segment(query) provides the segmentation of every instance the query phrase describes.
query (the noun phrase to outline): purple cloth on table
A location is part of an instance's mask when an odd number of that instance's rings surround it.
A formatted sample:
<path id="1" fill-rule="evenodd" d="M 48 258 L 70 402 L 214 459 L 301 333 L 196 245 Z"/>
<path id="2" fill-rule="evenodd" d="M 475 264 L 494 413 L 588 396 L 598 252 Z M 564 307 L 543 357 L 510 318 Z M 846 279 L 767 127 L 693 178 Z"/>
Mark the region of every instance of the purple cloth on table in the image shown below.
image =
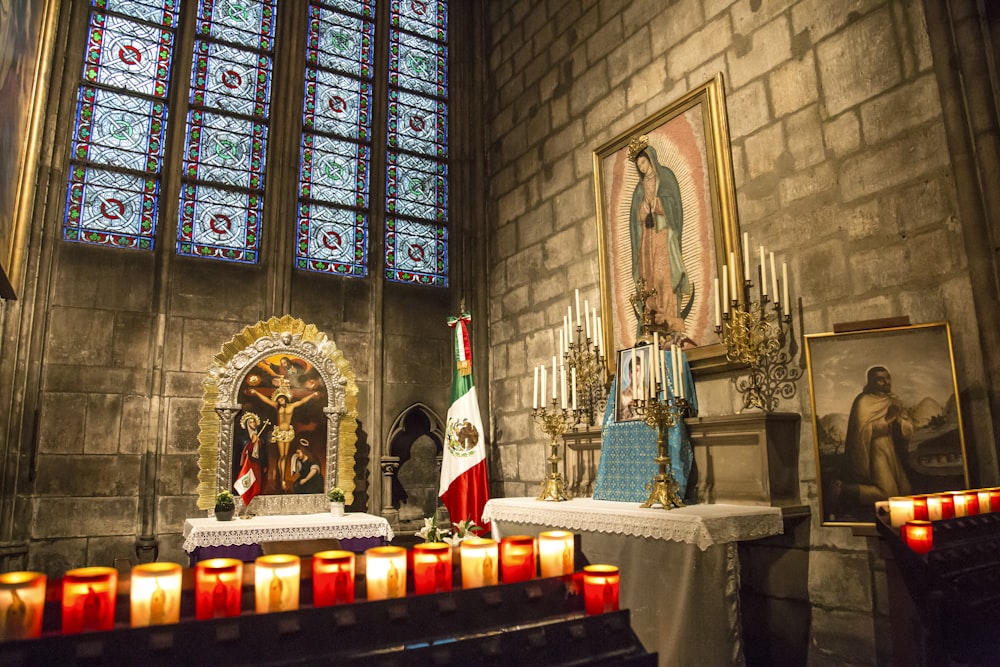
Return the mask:
<path id="1" fill-rule="evenodd" d="M 190 566 L 193 567 L 200 561 L 218 557 L 233 558 L 246 562 L 252 562 L 263 553 L 260 544 L 251 544 L 247 545 L 213 546 L 197 547 L 190 554 Z M 383 537 L 368 537 L 364 538 L 346 538 L 341 540 L 341 548 L 356 553 L 360 553 L 371 547 L 381 546 L 386 543 Z"/>

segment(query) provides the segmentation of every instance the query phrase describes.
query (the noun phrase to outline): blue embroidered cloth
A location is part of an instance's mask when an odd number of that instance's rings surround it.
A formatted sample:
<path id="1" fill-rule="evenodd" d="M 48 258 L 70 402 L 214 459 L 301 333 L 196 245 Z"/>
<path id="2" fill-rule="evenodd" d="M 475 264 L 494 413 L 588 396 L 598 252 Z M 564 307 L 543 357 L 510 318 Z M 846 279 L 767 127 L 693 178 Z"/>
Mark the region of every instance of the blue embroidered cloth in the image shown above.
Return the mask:
<path id="1" fill-rule="evenodd" d="M 649 485 L 659 470 L 654 459 L 657 455 L 657 431 L 640 420 L 615 422 L 615 398 L 618 394 L 619 376 L 613 381 L 603 420 L 601 453 L 595 485 L 593 499 L 643 503 L 649 498 Z M 684 498 L 693 459 L 693 451 L 685 424 L 680 421 L 668 430 L 668 449 L 673 477 L 678 483 L 678 495 Z M 692 415 L 697 415 L 698 405 L 693 380 L 686 357 L 682 357 L 684 384 Z M 674 380 L 670 363 L 665 363 L 670 396 L 674 395 Z"/>

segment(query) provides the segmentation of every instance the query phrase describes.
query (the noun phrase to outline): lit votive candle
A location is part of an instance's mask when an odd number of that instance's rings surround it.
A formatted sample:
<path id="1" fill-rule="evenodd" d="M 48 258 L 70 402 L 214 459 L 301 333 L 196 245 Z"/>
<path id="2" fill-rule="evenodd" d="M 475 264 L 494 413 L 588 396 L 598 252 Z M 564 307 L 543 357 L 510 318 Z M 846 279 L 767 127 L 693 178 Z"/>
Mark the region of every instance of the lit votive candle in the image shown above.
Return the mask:
<path id="1" fill-rule="evenodd" d="M 979 508 L 979 512 L 982 514 L 993 512 L 992 507 L 989 490 L 982 490 L 977 493 Z"/>
<path id="2" fill-rule="evenodd" d="M 955 493 L 951 495 L 954 505 L 954 517 L 963 517 L 968 515 L 967 498 L 966 493 Z"/>
<path id="3" fill-rule="evenodd" d="M 379 600 L 405 597 L 407 573 L 406 549 L 394 546 L 382 546 L 371 548 L 365 551 L 366 561 L 366 587 L 368 600 Z"/>
<path id="4" fill-rule="evenodd" d="M 979 498 L 978 493 L 969 491 L 964 494 L 966 502 L 966 515 L 969 516 L 980 514 Z"/>
<path id="5" fill-rule="evenodd" d="M 1000 512 L 1000 489 L 990 489 L 989 494 L 990 504 L 990 508 L 992 512 Z"/>
<path id="6" fill-rule="evenodd" d="M 506 583 L 513 583 L 532 579 L 535 575 L 535 558 L 534 537 L 521 535 L 502 538 L 500 545 L 501 579 Z"/>
<path id="7" fill-rule="evenodd" d="M 913 520 L 906 523 L 901 529 L 901 536 L 905 544 L 914 552 L 920 554 L 925 554 L 930 551 L 933 545 L 933 524 L 929 521 L 917 520 Z"/>
<path id="8" fill-rule="evenodd" d="M 619 610 L 619 599 L 620 577 L 618 567 L 611 565 L 598 564 L 583 566 L 583 577 L 585 610 L 588 615 L 594 615 Z"/>
<path id="9" fill-rule="evenodd" d="M 907 521 L 913 519 L 913 497 L 890 497 L 889 502 L 890 520 L 892 527 L 897 528 L 901 526 Z"/>
<path id="10" fill-rule="evenodd" d="M 913 519 L 922 520 L 929 520 L 929 515 L 928 500 L 927 496 L 915 496 L 913 499 Z"/>
<path id="11" fill-rule="evenodd" d="M 316 553 L 312 556 L 313 579 L 313 592 L 314 606 L 319 607 L 353 603 L 355 599 L 355 554 L 349 551 L 341 550 L 329 550 Z"/>
<path id="12" fill-rule="evenodd" d="M 574 534 L 568 531 L 554 530 L 539 533 L 538 540 L 540 575 L 544 577 L 551 577 L 572 574 L 574 570 L 575 549 L 574 542 Z"/>
<path id="13" fill-rule="evenodd" d="M 299 556 L 284 554 L 258 556 L 255 561 L 255 608 L 257 613 L 267 613 L 295 610 L 299 608 L 300 560 Z"/>
<path id="14" fill-rule="evenodd" d="M 229 558 L 214 558 L 198 562 L 195 568 L 195 612 L 197 620 L 239 616 L 241 611 L 243 562 L 237 559 Z"/>
<path id="15" fill-rule="evenodd" d="M 41 635 L 46 589 L 46 575 L 38 572 L 19 571 L 0 574 L 0 641 L 36 638 Z"/>
<path id="16" fill-rule="evenodd" d="M 494 539 L 474 537 L 461 541 L 460 548 L 462 583 L 463 588 L 474 588 L 498 584 L 498 545 Z"/>
<path id="17" fill-rule="evenodd" d="M 452 546 L 443 542 L 432 542 L 413 545 L 413 563 L 414 593 L 419 594 L 427 594 L 452 590 Z"/>
<path id="18" fill-rule="evenodd" d="M 117 592 L 118 574 L 116 569 L 109 567 L 84 567 L 67 571 L 63 580 L 62 609 L 62 633 L 69 634 L 100 630 L 110 630 L 114 627 L 115 605 Z"/>
<path id="19" fill-rule="evenodd" d="M 142 627 L 175 623 L 179 621 L 181 590 L 182 568 L 179 564 L 167 562 L 154 562 L 137 565 L 131 570 L 130 605 L 132 627 Z"/>

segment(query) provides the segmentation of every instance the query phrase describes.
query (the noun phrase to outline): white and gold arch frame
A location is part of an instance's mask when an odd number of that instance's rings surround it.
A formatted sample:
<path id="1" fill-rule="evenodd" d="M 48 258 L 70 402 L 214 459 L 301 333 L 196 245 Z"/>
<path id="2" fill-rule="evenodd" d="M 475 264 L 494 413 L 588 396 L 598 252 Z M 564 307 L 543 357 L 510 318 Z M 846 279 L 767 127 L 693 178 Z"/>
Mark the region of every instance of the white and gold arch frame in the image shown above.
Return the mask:
<path id="1" fill-rule="evenodd" d="M 287 357 L 297 361 L 308 370 L 310 386 L 302 390 L 320 389 L 306 394 L 326 395 L 326 403 L 320 407 L 325 423 L 308 436 L 315 442 L 325 438 L 324 490 L 337 485 L 345 491 L 345 502 L 352 503 L 355 486 L 355 458 L 357 438 L 357 390 L 356 377 L 349 363 L 333 340 L 314 326 L 288 315 L 279 318 L 274 317 L 246 328 L 223 345 L 203 384 L 205 391 L 200 417 L 198 509 L 214 509 L 216 494 L 222 490 L 233 490 L 234 462 L 238 459 L 236 437 L 240 415 L 247 410 L 247 387 L 259 383 L 258 370 L 267 366 L 270 359 Z M 262 494 L 251 501 L 251 511 L 260 514 L 302 514 L 322 511 L 329 506 L 324 493 L 294 494 L 290 493 Z"/>

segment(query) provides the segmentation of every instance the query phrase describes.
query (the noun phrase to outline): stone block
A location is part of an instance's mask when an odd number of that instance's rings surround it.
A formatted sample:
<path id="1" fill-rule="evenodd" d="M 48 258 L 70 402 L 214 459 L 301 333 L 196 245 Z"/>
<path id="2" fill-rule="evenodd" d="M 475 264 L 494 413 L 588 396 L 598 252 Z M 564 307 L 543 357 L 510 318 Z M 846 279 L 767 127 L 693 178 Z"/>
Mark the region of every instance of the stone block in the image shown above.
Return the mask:
<path id="1" fill-rule="evenodd" d="M 85 366 L 99 366 L 110 367 L 112 363 L 112 339 L 114 326 L 110 311 L 67 307 L 53 307 L 48 320 L 49 325 L 45 351 L 47 364 L 61 364 Z"/>
<path id="2" fill-rule="evenodd" d="M 32 525 L 32 538 L 45 539 L 71 537 L 88 537 L 132 534 L 135 526 L 138 497 L 87 498 L 36 498 L 34 507 Z"/>
<path id="3" fill-rule="evenodd" d="M 76 455 L 68 456 L 46 455 L 38 457 L 35 489 L 38 496 L 69 497 L 76 497 L 80 498 L 102 496 L 114 497 L 134 495 L 138 494 L 139 480 L 141 476 L 140 457 L 135 455 L 101 456 L 86 455 L 82 456 Z"/>
<path id="4" fill-rule="evenodd" d="M 734 29 L 737 35 L 748 35 L 750 46 L 745 52 L 737 46 L 734 57 L 730 58 L 729 76 L 733 86 L 738 88 L 752 80 L 764 75 L 792 58 L 791 32 L 787 17 L 778 16 L 751 33 L 744 32 L 738 28 Z"/>
<path id="5" fill-rule="evenodd" d="M 136 536 L 122 536 L 120 537 L 96 537 L 87 540 L 86 560 L 88 564 L 109 567 L 114 567 L 117 560 L 132 565 L 138 564 L 138 559 L 135 549 Z"/>
<path id="6" fill-rule="evenodd" d="M 504 316 L 508 317 L 520 312 L 529 306 L 529 291 L 532 286 L 524 285 L 508 292 L 502 297 L 501 302 Z"/>
<path id="7" fill-rule="evenodd" d="M 668 8 L 662 0 L 658 2 L 631 2 L 623 12 L 623 18 L 626 28 L 626 34 L 632 34 L 639 24 L 648 24 L 651 30 L 653 54 L 669 54 L 674 46 L 704 25 L 706 17 L 700 0 L 680 0 Z M 630 31 L 629 26 L 634 26 Z"/>
<path id="8" fill-rule="evenodd" d="M 666 78 L 673 81 L 683 80 L 688 72 L 697 68 L 700 64 L 722 52 L 730 46 L 733 40 L 731 25 L 727 17 L 721 16 L 703 25 L 701 29 L 691 33 L 682 41 L 670 48 L 668 61 L 666 67 Z M 654 31 L 653 53 L 664 53 L 667 49 L 658 47 Z M 731 81 L 734 88 L 740 87 L 746 81 Z"/>
<path id="9" fill-rule="evenodd" d="M 823 92 L 823 103 L 828 115 L 835 116 L 849 108 L 880 95 L 898 84 L 902 78 L 901 65 L 897 56 L 898 47 L 891 15 L 887 9 L 880 9 L 851 24 L 817 45 L 816 52 L 820 87 Z"/>
<path id="10" fill-rule="evenodd" d="M 601 22 L 597 28 L 586 40 L 586 54 L 587 62 L 592 64 L 604 58 L 616 47 L 627 41 L 631 42 L 635 36 L 629 35 L 627 39 L 623 32 L 623 23 L 620 17 L 614 16 Z"/>
<path id="11" fill-rule="evenodd" d="M 530 444 L 518 447 L 517 455 L 518 459 L 516 479 L 521 480 L 530 487 L 541 482 L 548 475 L 547 458 L 551 449 L 549 445 L 550 441 L 549 436 L 534 426 L 531 432 L 525 434 L 530 440 Z M 541 490 L 537 488 L 536 494 Z"/>
<path id="12" fill-rule="evenodd" d="M 808 664 L 816 667 L 828 665 L 840 667 L 845 664 L 858 665 L 875 665 L 876 648 L 875 644 L 874 627 L 871 613 L 825 609 L 814 605 L 812 611 L 811 637 Z"/>
<path id="13" fill-rule="evenodd" d="M 823 129 L 824 143 L 827 149 L 833 152 L 835 156 L 842 157 L 854 152 L 861 146 L 861 132 L 860 123 L 855 111 L 850 111 L 825 123 Z"/>
<path id="14" fill-rule="evenodd" d="M 164 455 L 161 459 L 161 474 L 158 479 L 158 493 L 164 496 L 172 496 L 193 495 L 197 494 L 199 467 L 198 454 L 185 454 L 183 455 Z"/>
<path id="15" fill-rule="evenodd" d="M 60 245 L 52 282 L 53 290 L 53 304 L 92 309 L 108 309 L 143 312 L 148 310 L 152 301 L 153 280 L 156 273 L 153 253 L 134 252 L 117 252 L 109 248 L 77 243 Z"/>
<path id="16" fill-rule="evenodd" d="M 770 116 L 766 89 L 763 81 L 754 81 L 728 94 L 726 98 L 730 133 L 732 138 L 748 137 L 750 135 L 761 136 L 766 130 L 758 132 L 770 122 Z M 781 150 L 781 141 L 778 146 L 772 150 Z M 781 126 L 775 123 L 772 128 Z"/>
<path id="17" fill-rule="evenodd" d="M 162 533 L 157 536 L 159 540 L 159 556 L 158 560 L 162 562 L 174 562 L 182 565 L 185 567 L 190 567 L 190 555 L 183 551 L 183 535 L 180 533 Z"/>
<path id="18" fill-rule="evenodd" d="M 901 233 L 906 234 L 912 233 L 926 227 L 935 229 L 942 227 L 942 221 L 946 221 L 950 231 L 957 231 L 954 218 L 950 217 L 955 210 L 955 200 L 956 196 L 951 178 L 939 177 L 920 181 L 912 186 L 891 194 L 892 209 L 891 213 Z"/>
<path id="19" fill-rule="evenodd" d="M 809 554 L 808 582 L 810 599 L 814 605 L 830 607 L 845 610 L 853 610 L 870 613 L 872 608 L 871 575 L 868 552 L 848 553 L 814 549 Z"/>
<path id="20" fill-rule="evenodd" d="M 579 256 L 579 246 L 580 230 L 576 228 L 571 228 L 559 232 L 548 239 L 544 244 L 545 268 L 549 270 L 556 270 L 569 264 Z"/>
<path id="21" fill-rule="evenodd" d="M 825 162 L 808 169 L 801 170 L 781 179 L 779 185 L 782 202 L 787 205 L 798 200 L 831 191 L 837 186 L 835 166 L 829 162 Z"/>
<path id="22" fill-rule="evenodd" d="M 627 37 L 614 46 L 607 56 L 607 64 L 609 76 L 609 85 L 613 88 L 622 84 L 631 74 L 649 63 L 652 59 L 650 25 L 639 26 L 634 32 L 629 32 Z"/>
<path id="23" fill-rule="evenodd" d="M 115 315 L 114 320 L 113 338 L 110 342 L 112 349 L 112 365 L 118 367 L 123 366 L 128 367 L 143 368 L 147 366 L 151 352 L 150 341 L 152 327 L 154 320 L 149 314 L 122 312 Z"/>
<path id="24" fill-rule="evenodd" d="M 740 547 L 741 583 L 744 589 L 769 597 L 809 602 L 808 578 L 809 568 L 809 551 L 805 549 L 775 548 L 749 543 Z"/>
<path id="25" fill-rule="evenodd" d="M 121 421 L 121 396 L 114 394 L 90 394 L 88 398 L 87 417 L 84 433 L 84 451 L 89 454 L 109 454 L 117 452 L 119 448 L 120 427 Z"/>
<path id="26" fill-rule="evenodd" d="M 885 4 L 883 0 L 838 0 L 838 2 L 829 2 L 829 0 L 801 0 L 793 5 L 791 9 L 791 18 L 793 30 L 797 33 L 808 30 L 811 41 L 816 44 L 849 23 L 857 21 L 864 15 Z"/>
<path id="27" fill-rule="evenodd" d="M 228 262 L 210 261 L 194 258 L 176 257 L 172 266 L 171 279 L 168 284 L 171 315 L 201 321 L 227 321 L 243 323 L 254 323 L 260 316 L 261 303 L 258 296 L 267 293 L 267 274 L 256 267 L 238 265 Z"/>
<path id="28" fill-rule="evenodd" d="M 772 172 L 779 159 L 786 149 L 784 138 L 784 132 L 782 123 L 775 123 L 746 138 L 744 144 L 746 153 L 748 178 L 753 179 Z"/>
<path id="29" fill-rule="evenodd" d="M 810 51 L 802 57 L 784 63 L 771 72 L 767 78 L 775 116 L 780 118 L 785 115 L 799 110 L 818 101 L 818 91 L 814 53 Z"/>
<path id="30" fill-rule="evenodd" d="M 38 571 L 46 573 L 48 577 L 54 578 L 63 576 L 67 570 L 97 564 L 87 562 L 87 539 L 82 537 L 77 539 L 37 540 L 32 542 L 29 552 L 28 569 L 32 571 Z"/>
<path id="31" fill-rule="evenodd" d="M 859 286 L 863 286 L 868 290 L 881 290 L 907 282 L 911 274 L 910 265 L 907 260 L 907 245 L 887 245 L 865 251 L 857 251 L 853 253 L 849 261 L 852 280 Z"/>
<path id="32" fill-rule="evenodd" d="M 510 220 L 518 217 L 524 214 L 527 208 L 526 193 L 526 189 L 523 185 L 511 191 L 504 193 L 499 197 L 497 205 L 497 217 L 502 220 Z"/>
<path id="33" fill-rule="evenodd" d="M 795 4 L 797 0 L 770 0 L 765 2 L 749 3 L 731 3 L 730 10 L 735 31 L 741 34 L 748 34 L 772 23 L 777 18 L 786 13 L 787 9 Z"/>
<path id="34" fill-rule="evenodd" d="M 915 130 L 929 121 L 941 119 L 942 111 L 937 83 L 933 74 L 929 73 L 914 81 L 877 97 L 861 105 L 860 109 L 863 135 L 866 143 L 870 145 L 884 142 L 910 130 Z"/>
<path id="35" fill-rule="evenodd" d="M 799 171 L 816 165 L 826 158 L 823 143 L 822 124 L 817 106 L 813 105 L 804 108 L 788 117 L 785 122 L 788 149 L 794 162 L 794 168 Z"/>
<path id="36" fill-rule="evenodd" d="M 145 451 L 148 435 L 148 419 L 150 407 L 149 397 L 136 395 L 127 395 L 122 397 L 122 407 L 121 432 L 127 435 L 119 440 L 119 452 L 123 454 L 138 454 Z"/>
<path id="37" fill-rule="evenodd" d="M 188 396 L 201 395 L 204 393 L 203 384 L 210 366 L 206 366 L 204 369 L 185 372 L 165 371 L 163 374 L 163 396 Z"/>
<path id="38" fill-rule="evenodd" d="M 201 413 L 204 397 L 192 398 L 173 397 L 165 399 L 167 424 L 165 454 L 192 454 L 198 452 Z"/>
<path id="39" fill-rule="evenodd" d="M 85 441 L 81 436 L 85 428 L 87 409 L 87 395 L 50 392 L 42 392 L 41 397 L 41 406 L 38 430 L 38 447 L 41 454 L 82 453 Z"/>
<path id="40" fill-rule="evenodd" d="M 190 517 L 203 516 L 203 512 L 197 509 L 195 496 L 161 496 L 157 500 L 157 523 L 158 531 L 169 533 L 174 532 L 178 533 L 182 532 L 185 519 Z"/>
<path id="41" fill-rule="evenodd" d="M 447 383 L 446 376 L 450 368 L 448 360 L 452 351 L 441 345 L 427 346 L 423 338 L 400 335 L 393 335 L 385 337 L 385 351 L 384 372 L 386 381 L 396 383 L 424 383 L 430 378 L 436 378 L 443 383 Z"/>

